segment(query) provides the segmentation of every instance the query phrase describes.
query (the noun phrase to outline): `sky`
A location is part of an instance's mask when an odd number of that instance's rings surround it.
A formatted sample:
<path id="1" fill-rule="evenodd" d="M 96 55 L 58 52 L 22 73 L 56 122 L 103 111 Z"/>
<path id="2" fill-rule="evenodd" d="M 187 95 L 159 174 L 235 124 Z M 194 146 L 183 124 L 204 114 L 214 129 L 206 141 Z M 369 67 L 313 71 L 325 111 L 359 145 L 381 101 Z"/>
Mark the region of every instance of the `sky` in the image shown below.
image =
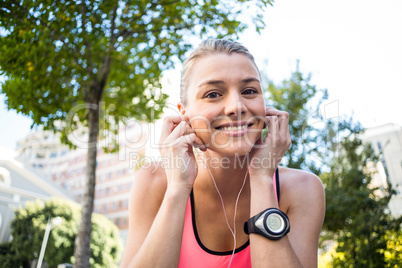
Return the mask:
<path id="1" fill-rule="evenodd" d="M 266 11 L 264 19 L 266 27 L 259 36 L 252 28 L 241 34 L 239 41 L 249 48 L 259 66 L 263 68 L 269 78 L 276 83 L 288 78 L 295 69 L 297 59 L 301 70 L 305 74 L 311 74 L 311 83 L 316 85 L 318 89 L 328 89 L 329 98 L 319 109 L 325 112 L 326 118 L 352 116 L 355 121 L 360 121 L 364 127 L 372 127 L 390 123 L 402 125 L 402 20 L 402 1 L 398 0 L 339 0 L 335 1 L 321 0 L 278 0 Z M 16 141 L 26 136 L 30 130 L 31 120 L 13 111 L 7 111 L 4 102 L 4 95 L 0 95 L 0 151 L 7 153 L 16 148 Z M 167 85 L 164 91 L 171 95 L 170 103 L 178 102 L 180 69 L 166 72 Z"/>

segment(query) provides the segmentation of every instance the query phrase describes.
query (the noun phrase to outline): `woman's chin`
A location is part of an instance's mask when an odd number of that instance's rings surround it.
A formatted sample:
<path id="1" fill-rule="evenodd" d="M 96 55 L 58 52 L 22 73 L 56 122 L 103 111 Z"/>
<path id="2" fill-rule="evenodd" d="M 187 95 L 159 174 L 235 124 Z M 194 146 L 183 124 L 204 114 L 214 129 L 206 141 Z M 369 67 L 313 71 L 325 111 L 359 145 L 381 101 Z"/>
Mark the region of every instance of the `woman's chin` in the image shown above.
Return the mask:
<path id="1" fill-rule="evenodd" d="M 227 146 L 223 148 L 215 147 L 210 148 L 208 149 L 223 156 L 227 157 L 240 156 L 244 156 L 250 153 L 252 149 L 252 146 Z"/>
<path id="2" fill-rule="evenodd" d="M 233 156 L 243 156 L 249 154 L 254 146 L 258 139 L 261 134 L 261 132 L 257 133 L 253 133 L 250 135 L 246 135 L 238 137 L 228 137 L 225 135 L 217 134 L 219 135 L 211 135 L 214 137 L 205 137 L 205 138 L 200 135 L 200 138 L 205 141 L 208 145 L 208 149 L 220 155 L 228 157 Z"/>

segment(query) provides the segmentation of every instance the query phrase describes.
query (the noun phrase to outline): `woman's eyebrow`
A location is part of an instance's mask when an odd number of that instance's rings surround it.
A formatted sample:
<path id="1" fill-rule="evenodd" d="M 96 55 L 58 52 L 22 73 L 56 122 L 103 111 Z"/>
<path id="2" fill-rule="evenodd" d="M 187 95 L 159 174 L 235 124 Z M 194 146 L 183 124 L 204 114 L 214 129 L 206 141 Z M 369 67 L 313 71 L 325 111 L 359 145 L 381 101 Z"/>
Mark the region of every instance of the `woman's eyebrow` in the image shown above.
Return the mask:
<path id="1" fill-rule="evenodd" d="M 197 87 L 201 87 L 205 85 L 215 85 L 224 84 L 226 83 L 222 80 L 208 80 L 203 82 Z"/>
<path id="2" fill-rule="evenodd" d="M 247 79 L 242 79 L 241 82 L 242 83 L 244 84 L 252 82 L 259 82 L 260 84 L 260 80 L 256 78 L 245 78 Z"/>
<path id="3" fill-rule="evenodd" d="M 201 87 L 205 85 L 219 85 L 224 84 L 226 83 L 222 80 L 208 80 L 203 82 L 197 87 Z M 241 80 L 240 83 L 244 84 L 252 82 L 260 82 L 260 80 L 252 77 L 253 78 L 246 78 Z"/>

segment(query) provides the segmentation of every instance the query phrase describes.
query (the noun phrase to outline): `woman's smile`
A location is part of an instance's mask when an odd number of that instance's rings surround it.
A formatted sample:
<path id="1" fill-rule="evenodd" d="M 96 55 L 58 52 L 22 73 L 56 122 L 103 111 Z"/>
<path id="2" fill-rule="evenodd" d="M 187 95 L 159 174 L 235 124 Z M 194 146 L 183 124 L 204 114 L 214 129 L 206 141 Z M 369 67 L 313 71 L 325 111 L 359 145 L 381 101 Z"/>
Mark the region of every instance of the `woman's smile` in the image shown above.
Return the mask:
<path id="1" fill-rule="evenodd" d="M 244 122 L 236 122 L 221 124 L 214 128 L 221 132 L 222 132 L 222 134 L 234 137 L 238 137 L 246 135 L 254 124 L 247 121 L 242 121 Z"/>

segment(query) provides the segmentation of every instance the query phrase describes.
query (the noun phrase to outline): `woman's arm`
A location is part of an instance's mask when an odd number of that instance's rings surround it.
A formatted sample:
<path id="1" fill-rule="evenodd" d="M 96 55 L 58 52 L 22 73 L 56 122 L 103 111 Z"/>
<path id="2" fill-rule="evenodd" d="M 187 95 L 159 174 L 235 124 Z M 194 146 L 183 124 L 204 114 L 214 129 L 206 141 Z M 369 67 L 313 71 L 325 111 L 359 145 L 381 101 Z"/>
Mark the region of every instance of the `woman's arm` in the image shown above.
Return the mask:
<path id="1" fill-rule="evenodd" d="M 285 196 L 281 200 L 281 208 L 285 208 L 290 222 L 290 233 L 278 240 L 272 240 L 256 234 L 250 234 L 251 255 L 253 267 L 273 267 L 317 267 L 317 260 L 318 240 L 324 217 L 325 209 L 324 191 L 321 181 L 314 175 L 310 173 L 296 170 L 287 170 L 281 177 L 281 191 Z M 268 208 L 277 208 L 272 178 L 282 158 L 288 149 L 291 143 L 288 125 L 289 121 L 289 113 L 269 107 L 266 108 L 267 124 L 269 131 L 264 141 L 260 139 L 255 147 L 249 168 L 251 193 L 250 218 Z M 269 163 L 264 166 L 260 163 Z"/>
<path id="2" fill-rule="evenodd" d="M 177 267 L 179 262 L 183 229 L 185 210 L 189 195 L 186 191 L 182 191 L 167 187 L 166 178 L 163 173 L 165 171 L 159 171 L 155 174 L 152 173 L 152 168 L 142 169 L 136 172 L 136 177 L 130 197 L 129 214 L 129 227 L 128 238 L 122 262 L 120 267 Z"/>
<path id="3" fill-rule="evenodd" d="M 185 212 L 188 199 L 197 174 L 197 167 L 193 152 L 193 145 L 203 148 L 203 143 L 195 134 L 184 117 L 174 116 L 165 118 L 160 143 L 160 150 L 164 167 L 143 168 L 138 171 L 136 180 L 132 188 L 129 211 L 129 230 L 128 239 L 121 267 L 177 267 L 179 263 Z M 158 170 L 154 174 L 152 170 Z"/>
<path id="4" fill-rule="evenodd" d="M 252 263 L 252 267 L 317 267 L 317 261 L 318 241 L 320 232 L 324 217 L 325 209 L 324 191 L 321 181 L 314 175 L 310 173 L 296 170 L 286 170 L 287 181 L 282 184 L 281 193 L 287 194 L 280 200 L 287 209 L 285 212 L 288 216 L 290 221 L 290 232 L 285 236 L 279 240 L 270 240 L 258 234 L 250 234 L 250 244 Z M 251 190 L 251 217 L 268 208 L 273 207 L 277 207 L 274 191 L 269 189 L 273 189 L 272 178 L 262 178 L 251 178 L 250 182 Z"/>

